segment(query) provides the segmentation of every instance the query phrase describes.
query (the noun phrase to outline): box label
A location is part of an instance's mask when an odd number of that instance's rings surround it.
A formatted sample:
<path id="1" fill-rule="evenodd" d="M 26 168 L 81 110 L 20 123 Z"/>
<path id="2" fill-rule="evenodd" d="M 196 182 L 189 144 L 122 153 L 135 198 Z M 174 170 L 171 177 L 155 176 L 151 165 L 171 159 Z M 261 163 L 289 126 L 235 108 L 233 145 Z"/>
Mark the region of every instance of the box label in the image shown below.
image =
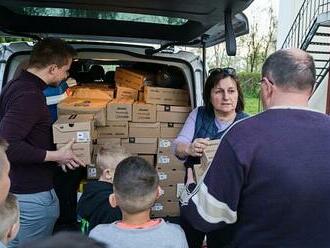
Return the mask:
<path id="1" fill-rule="evenodd" d="M 162 211 L 163 210 L 163 206 L 161 204 L 157 203 L 152 207 L 152 211 Z"/>
<path id="2" fill-rule="evenodd" d="M 180 197 L 182 193 L 182 191 L 186 190 L 185 189 L 185 187 L 184 183 L 178 183 L 177 186 L 177 193 L 176 191 L 177 198 L 181 198 Z"/>
<path id="3" fill-rule="evenodd" d="M 97 178 L 97 171 L 96 167 L 88 167 L 87 173 L 87 177 L 90 178 Z"/>
<path id="4" fill-rule="evenodd" d="M 164 111 L 168 112 L 171 111 L 171 107 L 169 105 L 165 105 L 164 107 Z"/>
<path id="5" fill-rule="evenodd" d="M 161 180 L 166 180 L 167 179 L 167 175 L 163 173 L 158 173 L 159 179 L 159 180 L 163 181 Z"/>
<path id="6" fill-rule="evenodd" d="M 159 147 L 162 148 L 166 148 L 171 147 L 171 142 L 168 140 L 164 139 L 160 139 L 159 143 Z"/>
<path id="7" fill-rule="evenodd" d="M 162 155 L 160 156 L 158 156 L 158 163 L 161 164 L 166 164 L 170 163 L 170 158 L 168 156 Z"/>
<path id="8" fill-rule="evenodd" d="M 87 131 L 79 131 L 81 132 L 77 132 L 77 134 L 76 138 L 77 142 L 89 142 L 90 140 L 90 133 Z"/>

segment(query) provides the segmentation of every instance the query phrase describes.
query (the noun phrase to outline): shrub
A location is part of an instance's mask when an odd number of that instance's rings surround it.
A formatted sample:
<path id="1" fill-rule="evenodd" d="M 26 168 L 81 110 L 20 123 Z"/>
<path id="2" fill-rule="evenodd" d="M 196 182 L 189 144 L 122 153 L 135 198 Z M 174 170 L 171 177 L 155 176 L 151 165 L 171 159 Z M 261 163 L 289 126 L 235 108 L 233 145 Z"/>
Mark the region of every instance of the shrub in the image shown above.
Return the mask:
<path id="1" fill-rule="evenodd" d="M 260 87 L 258 83 L 259 82 L 261 77 L 260 73 L 241 72 L 237 74 L 238 75 L 243 92 L 244 96 L 249 97 L 256 97 L 256 99 L 259 95 Z"/>

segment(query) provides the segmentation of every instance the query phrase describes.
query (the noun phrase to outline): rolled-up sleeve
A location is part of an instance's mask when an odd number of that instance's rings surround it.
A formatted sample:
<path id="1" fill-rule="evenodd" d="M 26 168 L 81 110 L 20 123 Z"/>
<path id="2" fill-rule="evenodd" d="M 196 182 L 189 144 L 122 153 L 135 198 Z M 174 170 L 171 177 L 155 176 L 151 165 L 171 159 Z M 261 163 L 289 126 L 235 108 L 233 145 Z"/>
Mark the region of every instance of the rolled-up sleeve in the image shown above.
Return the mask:
<path id="1" fill-rule="evenodd" d="M 195 108 L 189 115 L 185 122 L 184 126 L 183 127 L 175 140 L 174 139 L 172 150 L 173 148 L 173 153 L 175 154 L 177 144 L 180 143 L 189 144 L 191 143 L 194 136 L 196 119 L 197 117 L 198 108 Z"/>

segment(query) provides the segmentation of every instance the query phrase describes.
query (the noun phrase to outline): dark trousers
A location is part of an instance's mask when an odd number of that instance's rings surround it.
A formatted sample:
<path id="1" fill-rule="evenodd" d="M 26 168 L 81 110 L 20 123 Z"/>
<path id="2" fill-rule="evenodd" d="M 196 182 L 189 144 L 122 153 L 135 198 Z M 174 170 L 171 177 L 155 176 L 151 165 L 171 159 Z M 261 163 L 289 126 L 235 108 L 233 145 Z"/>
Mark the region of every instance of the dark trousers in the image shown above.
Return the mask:
<path id="1" fill-rule="evenodd" d="M 189 248 L 201 248 L 205 237 L 206 235 L 207 241 L 207 248 L 227 248 L 231 247 L 230 242 L 232 238 L 232 232 L 233 230 L 231 225 L 226 226 L 225 228 L 207 233 L 202 232 L 194 228 L 185 220 L 181 218 L 181 226 L 183 229 L 185 233 L 187 240 Z"/>
<path id="2" fill-rule="evenodd" d="M 77 190 L 79 186 L 81 179 L 86 178 L 86 168 L 80 168 L 73 170 L 69 170 L 65 174 L 60 168 L 56 168 L 58 169 L 55 174 L 54 183 L 54 188 L 58 197 L 60 206 L 60 215 L 55 226 L 55 230 L 68 229 L 75 228 L 77 221 L 76 209 L 77 207 Z"/>

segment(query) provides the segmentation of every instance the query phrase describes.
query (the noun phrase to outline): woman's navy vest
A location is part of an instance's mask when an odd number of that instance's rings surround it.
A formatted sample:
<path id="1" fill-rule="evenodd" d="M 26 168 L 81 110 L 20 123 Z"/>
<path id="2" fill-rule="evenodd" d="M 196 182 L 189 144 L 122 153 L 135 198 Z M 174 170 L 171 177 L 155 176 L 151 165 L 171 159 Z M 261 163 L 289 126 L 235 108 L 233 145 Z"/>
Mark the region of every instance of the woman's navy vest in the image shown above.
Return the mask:
<path id="1" fill-rule="evenodd" d="M 237 113 L 233 123 L 224 130 L 218 133 L 218 129 L 215 122 L 215 116 L 213 111 L 207 111 L 205 107 L 206 106 L 202 106 L 198 108 L 198 111 L 195 124 L 195 130 L 194 135 L 192 140 L 195 140 L 197 138 L 208 138 L 211 139 L 209 140 L 220 139 L 230 126 L 237 121 L 245 118 L 249 116 L 246 113 L 242 112 Z M 191 167 L 195 164 L 199 164 L 200 163 L 200 159 L 199 157 L 195 157 L 189 156 L 185 162 L 185 166 L 187 167 Z"/>

